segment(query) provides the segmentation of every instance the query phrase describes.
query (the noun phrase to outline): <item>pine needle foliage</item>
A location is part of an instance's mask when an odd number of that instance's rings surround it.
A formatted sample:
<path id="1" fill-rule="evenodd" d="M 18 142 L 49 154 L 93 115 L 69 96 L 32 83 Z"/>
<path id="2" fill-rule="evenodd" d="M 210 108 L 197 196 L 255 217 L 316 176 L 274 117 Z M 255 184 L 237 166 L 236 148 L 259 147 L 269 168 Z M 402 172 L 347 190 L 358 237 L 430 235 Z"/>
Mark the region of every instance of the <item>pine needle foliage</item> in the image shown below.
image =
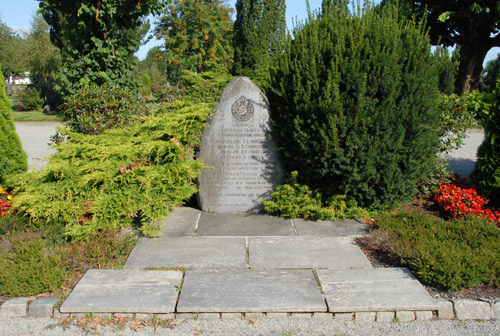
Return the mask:
<path id="1" fill-rule="evenodd" d="M 61 127 L 60 132 L 67 137 L 67 141 L 55 145 L 58 152 L 51 157 L 46 168 L 39 172 L 17 175 L 8 182 L 15 187 L 14 206 L 34 223 L 55 220 L 65 225 L 66 234 L 76 239 L 88 239 L 105 228 L 116 229 L 123 227 L 133 227 L 134 219 L 139 215 L 141 220 L 139 229 L 146 235 L 155 235 L 159 229 L 150 223 L 163 218 L 168 214 L 168 207 L 180 205 L 197 191 L 194 181 L 203 165 L 201 161 L 193 159 L 194 148 L 198 143 L 205 121 L 214 105 L 178 101 L 164 105 L 157 111 L 144 118 L 143 123 L 124 129 L 112 129 L 98 135 L 90 135 L 73 132 Z"/>
<path id="2" fill-rule="evenodd" d="M 11 113 L 12 111 L 11 104 L 6 95 L 5 92 L 3 75 L 0 67 L 0 184 L 2 184 L 3 180 L 7 175 L 27 170 L 27 156 L 22 147 L 20 139 L 16 132 L 13 118 Z"/>
<path id="3" fill-rule="evenodd" d="M 345 1 L 324 1 L 321 13 L 311 14 L 307 22 L 295 28 L 276 69 L 271 74 L 272 92 L 268 93 L 271 107 L 271 116 L 279 149 L 289 170 L 298 170 L 303 182 L 326 197 L 337 194 L 345 195 L 363 206 L 377 206 L 393 203 L 411 196 L 419 179 L 431 171 L 438 148 L 438 114 L 436 109 L 438 96 L 437 71 L 433 65 L 429 40 L 421 24 L 399 19 L 395 9 L 375 13 L 369 4 L 358 8 L 356 13 L 350 12 Z"/>

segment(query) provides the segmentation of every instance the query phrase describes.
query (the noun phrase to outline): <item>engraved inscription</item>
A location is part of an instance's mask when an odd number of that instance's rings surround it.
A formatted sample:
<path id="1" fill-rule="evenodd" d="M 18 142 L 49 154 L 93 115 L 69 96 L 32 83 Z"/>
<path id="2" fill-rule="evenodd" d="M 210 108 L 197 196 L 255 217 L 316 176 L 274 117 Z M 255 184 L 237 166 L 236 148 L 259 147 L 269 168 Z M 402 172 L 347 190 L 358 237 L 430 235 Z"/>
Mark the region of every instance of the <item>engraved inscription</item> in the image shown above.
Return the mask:
<path id="1" fill-rule="evenodd" d="M 202 170 L 198 179 L 199 187 L 198 200 L 202 211 L 225 212 L 258 211 L 262 208 L 262 200 L 267 199 L 282 177 L 282 170 L 270 134 L 269 115 L 267 99 L 249 79 L 245 77 L 236 78 L 226 87 L 216 110 L 210 119 L 203 132 L 199 158 L 208 166 Z"/>
<path id="2" fill-rule="evenodd" d="M 252 103 L 247 99 L 243 96 L 242 96 L 234 102 L 231 109 L 232 113 L 233 116 L 238 120 L 243 122 L 247 121 L 253 116 L 254 112 L 254 107 Z"/>

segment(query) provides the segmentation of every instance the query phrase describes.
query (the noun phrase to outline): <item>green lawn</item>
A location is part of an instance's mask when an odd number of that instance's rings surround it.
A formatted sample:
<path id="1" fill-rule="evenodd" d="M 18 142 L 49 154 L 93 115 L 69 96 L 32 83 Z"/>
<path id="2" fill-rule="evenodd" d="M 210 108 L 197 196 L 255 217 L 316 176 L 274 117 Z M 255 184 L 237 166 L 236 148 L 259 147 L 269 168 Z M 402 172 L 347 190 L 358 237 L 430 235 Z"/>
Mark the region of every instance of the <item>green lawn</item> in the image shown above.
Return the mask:
<path id="1" fill-rule="evenodd" d="M 45 114 L 39 111 L 22 111 L 18 112 L 13 110 L 12 115 L 13 117 L 15 122 L 26 121 L 57 121 L 61 122 L 63 118 L 59 115 L 51 115 Z"/>

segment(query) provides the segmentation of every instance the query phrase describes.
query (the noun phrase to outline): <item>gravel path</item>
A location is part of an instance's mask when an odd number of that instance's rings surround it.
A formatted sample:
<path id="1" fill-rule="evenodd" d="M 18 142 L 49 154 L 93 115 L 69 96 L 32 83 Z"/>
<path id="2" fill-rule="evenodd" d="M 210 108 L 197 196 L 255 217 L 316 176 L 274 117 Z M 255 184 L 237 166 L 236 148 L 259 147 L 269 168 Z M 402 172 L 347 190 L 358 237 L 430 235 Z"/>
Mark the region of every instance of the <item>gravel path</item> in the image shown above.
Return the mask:
<path id="1" fill-rule="evenodd" d="M 79 327 L 73 324 L 64 328 L 61 322 L 48 318 L 12 318 L 0 321 L 0 335 L 8 336 L 31 335 L 63 336 L 70 335 L 206 335 L 281 335 L 285 336 L 308 335 L 348 335 L 379 336 L 402 335 L 416 335 L 420 336 L 435 335 L 443 336 L 452 335 L 484 336 L 491 335 L 500 335 L 500 321 L 450 321 L 440 320 L 400 323 L 377 323 L 361 324 L 354 322 L 345 323 L 307 319 L 293 319 L 289 318 L 275 319 L 235 320 L 223 320 L 213 321 L 203 320 L 197 321 L 193 320 L 177 321 L 171 327 L 159 326 L 156 331 L 150 326 L 144 326 L 138 323 L 127 322 L 124 329 L 116 325 L 112 327 L 99 327 L 97 333 L 90 323 L 85 327 Z"/>
<path id="2" fill-rule="evenodd" d="M 56 127 L 63 125 L 58 122 L 16 122 L 15 124 L 16 130 L 21 140 L 24 149 L 28 155 L 28 169 L 45 167 L 46 163 L 43 159 L 51 155 L 54 151 L 53 149 L 49 148 L 48 143 L 50 141 L 50 137 L 56 133 Z"/>

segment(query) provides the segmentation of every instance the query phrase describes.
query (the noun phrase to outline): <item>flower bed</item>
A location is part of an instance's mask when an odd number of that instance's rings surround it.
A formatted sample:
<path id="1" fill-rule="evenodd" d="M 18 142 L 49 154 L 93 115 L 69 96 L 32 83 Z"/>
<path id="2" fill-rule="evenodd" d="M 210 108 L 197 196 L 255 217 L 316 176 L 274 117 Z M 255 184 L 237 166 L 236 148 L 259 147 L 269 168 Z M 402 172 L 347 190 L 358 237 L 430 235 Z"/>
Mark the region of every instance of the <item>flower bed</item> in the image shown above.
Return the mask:
<path id="1" fill-rule="evenodd" d="M 478 194 L 474 185 L 466 183 L 465 179 L 456 178 L 454 181 L 440 185 L 434 197 L 434 201 L 438 209 L 438 214 L 448 219 L 453 218 L 462 218 L 468 216 L 473 216 L 486 218 L 495 223 L 500 227 L 500 211 L 492 211 L 488 206 L 488 201 Z"/>

